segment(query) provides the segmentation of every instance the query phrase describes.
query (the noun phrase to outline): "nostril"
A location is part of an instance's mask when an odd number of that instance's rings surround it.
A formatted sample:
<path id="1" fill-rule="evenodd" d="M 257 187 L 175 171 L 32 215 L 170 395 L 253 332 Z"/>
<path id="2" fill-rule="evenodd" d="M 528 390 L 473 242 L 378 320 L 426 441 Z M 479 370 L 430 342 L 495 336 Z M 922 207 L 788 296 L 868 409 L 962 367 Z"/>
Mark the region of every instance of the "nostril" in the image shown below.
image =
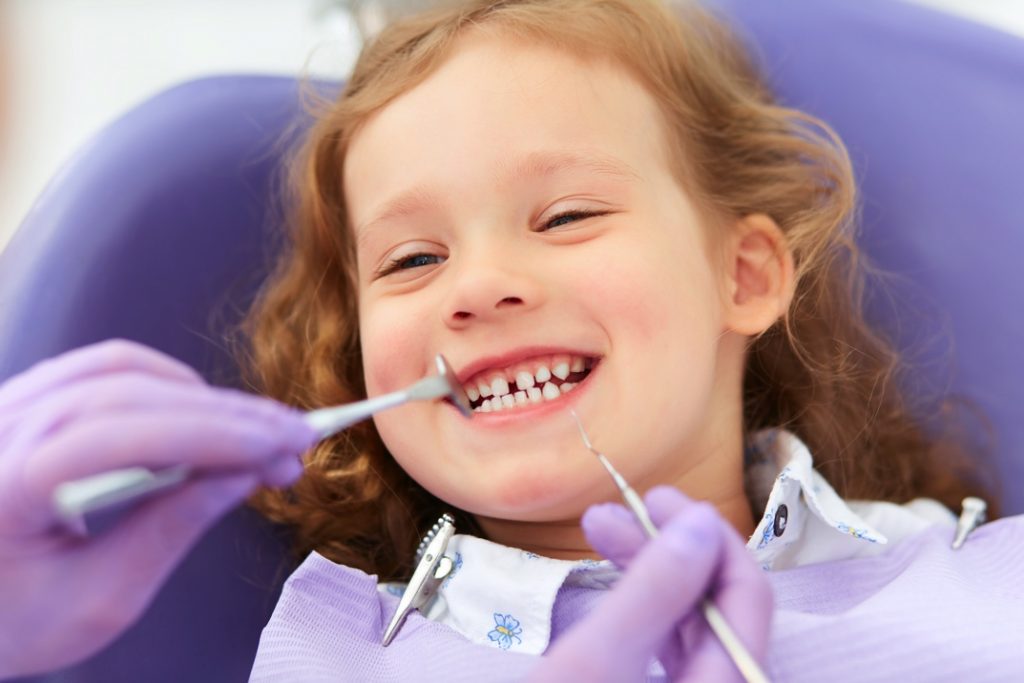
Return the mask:
<path id="1" fill-rule="evenodd" d="M 499 301 L 496 305 L 496 307 L 501 307 L 507 305 L 515 305 L 523 303 L 522 299 L 518 297 L 505 297 Z"/>
<path id="2" fill-rule="evenodd" d="M 453 318 L 456 320 L 465 320 L 473 316 L 471 313 L 464 311 L 458 311 L 454 313 Z"/>

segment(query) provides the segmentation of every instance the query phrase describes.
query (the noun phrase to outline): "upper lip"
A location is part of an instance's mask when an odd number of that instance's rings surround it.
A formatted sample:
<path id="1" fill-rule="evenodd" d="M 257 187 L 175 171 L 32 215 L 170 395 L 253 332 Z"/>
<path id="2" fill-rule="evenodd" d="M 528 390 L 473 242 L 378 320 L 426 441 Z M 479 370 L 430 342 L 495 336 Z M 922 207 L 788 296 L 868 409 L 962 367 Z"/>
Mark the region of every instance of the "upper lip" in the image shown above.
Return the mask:
<path id="1" fill-rule="evenodd" d="M 499 354 L 484 356 L 470 362 L 456 372 L 456 377 L 460 384 L 464 384 L 476 375 L 486 370 L 505 368 L 534 357 L 555 355 L 560 354 L 581 356 L 593 358 L 599 357 L 595 352 L 567 348 L 563 346 L 532 346 L 530 347 L 522 347 Z"/>

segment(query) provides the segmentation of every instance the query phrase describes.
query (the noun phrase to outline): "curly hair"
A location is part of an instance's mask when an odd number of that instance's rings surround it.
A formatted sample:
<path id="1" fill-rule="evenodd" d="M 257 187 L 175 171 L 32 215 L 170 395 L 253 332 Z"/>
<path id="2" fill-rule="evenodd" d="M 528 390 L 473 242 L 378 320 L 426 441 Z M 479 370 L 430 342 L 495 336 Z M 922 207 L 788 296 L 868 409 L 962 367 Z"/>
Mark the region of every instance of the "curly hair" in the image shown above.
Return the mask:
<path id="1" fill-rule="evenodd" d="M 863 309 L 867 269 L 854 242 L 856 196 L 851 164 L 842 143 L 824 122 L 775 102 L 738 41 L 711 14 L 687 2 L 671 8 L 660 0 L 473 0 L 445 5 L 389 26 L 364 49 L 338 101 L 325 104 L 291 167 L 289 244 L 242 328 L 247 342 L 243 362 L 255 389 L 297 407 L 312 408 L 365 397 L 357 316 L 354 248 L 342 188 L 342 164 L 350 142 L 370 116 L 438 70 L 465 30 L 485 31 L 553 46 L 585 59 L 612 60 L 630 73 L 654 99 L 663 115 L 677 178 L 707 215 L 738 217 L 761 212 L 779 224 L 796 264 L 796 290 L 789 310 L 771 329 L 749 342 L 744 380 L 744 428 L 747 433 L 766 427 L 785 427 L 800 437 L 817 456 L 817 467 L 843 497 L 904 501 L 926 495 L 955 508 L 963 496 L 982 492 L 978 460 L 960 440 L 932 433 L 921 420 L 922 410 L 934 410 L 938 403 L 910 402 L 904 368 L 892 342 L 868 325 Z M 364 424 L 315 447 L 304 475 L 289 491 L 262 490 L 252 501 L 269 518 L 293 526 L 299 556 L 314 550 L 333 560 L 389 579 L 407 575 L 418 536 L 447 506 L 420 487 L 393 461 L 371 424 Z M 460 528 L 476 529 L 473 520 L 463 513 Z"/>

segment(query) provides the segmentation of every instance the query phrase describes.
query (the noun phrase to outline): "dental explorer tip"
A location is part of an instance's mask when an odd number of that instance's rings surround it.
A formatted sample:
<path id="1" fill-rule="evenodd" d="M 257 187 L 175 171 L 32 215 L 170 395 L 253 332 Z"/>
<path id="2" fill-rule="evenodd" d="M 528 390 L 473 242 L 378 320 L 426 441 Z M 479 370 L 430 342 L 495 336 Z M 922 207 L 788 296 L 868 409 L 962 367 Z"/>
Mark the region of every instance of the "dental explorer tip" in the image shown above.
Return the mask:
<path id="1" fill-rule="evenodd" d="M 586 432 L 579 418 L 574 409 L 570 409 L 569 411 L 577 426 L 580 434 L 585 446 L 591 451 L 596 453 L 595 449 L 590 441 Z"/>

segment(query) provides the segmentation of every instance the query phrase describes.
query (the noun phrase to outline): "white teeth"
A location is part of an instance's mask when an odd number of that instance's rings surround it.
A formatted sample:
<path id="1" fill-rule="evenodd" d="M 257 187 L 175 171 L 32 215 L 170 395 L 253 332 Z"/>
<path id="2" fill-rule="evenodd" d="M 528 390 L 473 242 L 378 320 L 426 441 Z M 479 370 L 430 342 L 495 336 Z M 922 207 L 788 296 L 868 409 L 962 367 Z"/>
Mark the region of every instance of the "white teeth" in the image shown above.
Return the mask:
<path id="1" fill-rule="evenodd" d="M 536 380 L 539 383 L 547 382 L 551 377 L 551 373 L 546 365 L 541 365 L 538 369 L 535 374 Z"/>
<path id="2" fill-rule="evenodd" d="M 525 390 L 535 386 L 535 381 L 533 375 L 525 371 L 520 371 L 516 376 L 516 381 L 517 387 L 521 390 Z"/>
<path id="3" fill-rule="evenodd" d="M 560 362 L 555 364 L 551 371 L 554 376 L 558 378 L 563 380 L 567 378 L 569 374 L 570 368 L 568 362 Z"/>
<path id="4" fill-rule="evenodd" d="M 481 399 L 481 404 L 476 410 L 480 412 L 491 412 L 555 399 L 575 388 L 577 383 L 564 381 L 557 385 L 549 380 L 555 377 L 561 380 L 566 380 L 570 374 L 584 372 L 588 364 L 583 356 L 557 356 L 554 365 L 540 364 L 533 375 L 527 369 L 516 372 L 513 386 L 505 376 L 497 375 L 488 384 L 481 380 L 476 380 L 475 384 L 465 387 L 470 400 L 475 402 Z"/>
<path id="5" fill-rule="evenodd" d="M 507 380 L 503 377 L 496 377 L 491 384 L 491 389 L 494 395 L 499 397 L 508 394 L 509 390 L 509 386 Z"/>

